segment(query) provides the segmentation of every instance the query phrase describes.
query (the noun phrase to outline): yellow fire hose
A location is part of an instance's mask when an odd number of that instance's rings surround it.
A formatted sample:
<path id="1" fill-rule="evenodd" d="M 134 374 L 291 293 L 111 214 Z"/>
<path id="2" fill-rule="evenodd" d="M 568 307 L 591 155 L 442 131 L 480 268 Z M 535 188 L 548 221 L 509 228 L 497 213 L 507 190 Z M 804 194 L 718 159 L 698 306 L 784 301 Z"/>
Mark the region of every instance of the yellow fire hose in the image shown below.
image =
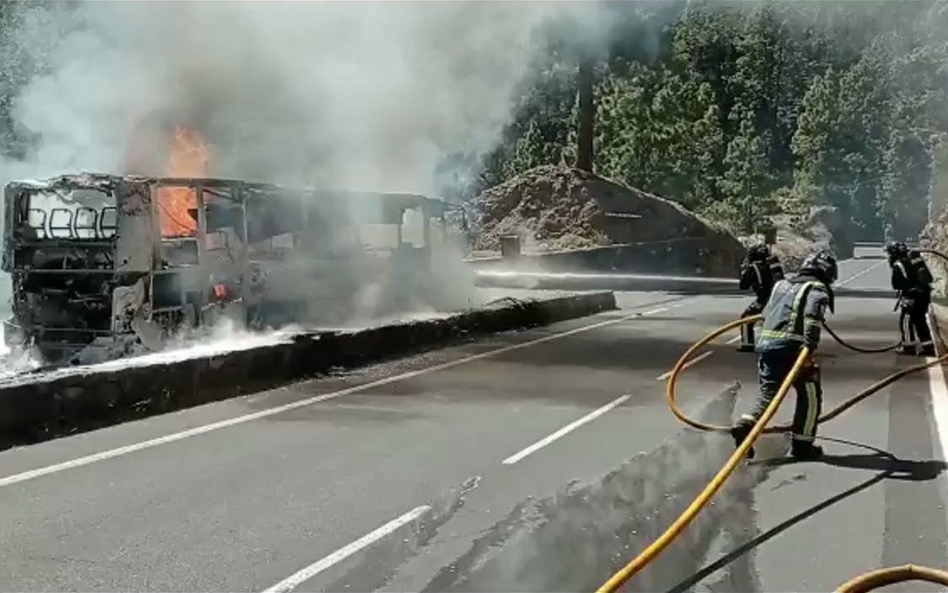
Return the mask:
<path id="1" fill-rule="evenodd" d="M 760 435 L 767 433 L 789 432 L 793 428 L 787 424 L 764 428 L 776 412 L 810 355 L 809 349 L 803 348 L 776 395 L 743 442 L 703 490 L 663 534 L 597 589 L 597 593 L 613 593 L 658 556 L 688 525 L 710 500 L 732 473 Z M 837 593 L 860 593 L 902 581 L 919 580 L 948 586 L 948 572 L 926 567 L 907 565 L 882 569 L 861 575 L 843 584 L 837 589 Z M 734 321 L 713 331 L 690 347 L 680 358 L 672 370 L 667 384 L 666 397 L 672 413 L 682 422 L 700 430 L 730 433 L 730 427 L 707 424 L 688 417 L 680 409 L 675 400 L 675 389 L 679 376 L 697 351 L 719 336 L 742 325 L 758 321 L 762 315 L 754 315 Z M 840 405 L 819 417 L 818 424 L 829 421 L 854 405 L 906 375 L 940 364 L 948 359 L 948 353 L 932 361 L 903 369 L 875 383 Z"/>

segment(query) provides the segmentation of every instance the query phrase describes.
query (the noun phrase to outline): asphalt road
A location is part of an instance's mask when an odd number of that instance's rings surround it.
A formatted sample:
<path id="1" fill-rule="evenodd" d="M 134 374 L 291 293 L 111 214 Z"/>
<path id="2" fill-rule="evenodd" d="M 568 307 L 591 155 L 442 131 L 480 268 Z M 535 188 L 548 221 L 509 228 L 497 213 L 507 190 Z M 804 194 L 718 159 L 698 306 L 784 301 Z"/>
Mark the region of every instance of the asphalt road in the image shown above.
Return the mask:
<path id="1" fill-rule="evenodd" d="M 733 450 L 728 437 L 683 429 L 665 408 L 662 376 L 692 341 L 737 316 L 748 300 L 731 296 L 621 293 L 621 311 L 495 337 L 341 375 L 0 453 L 0 590 L 164 591 L 365 590 L 499 591 L 591 590 L 662 532 Z M 948 528 L 942 430 L 948 396 L 940 376 L 923 373 L 892 386 L 822 428 L 828 459 L 821 463 L 784 463 L 785 440 L 773 436 L 758 446 L 761 463 L 744 466 L 678 542 L 627 586 L 626 590 L 827 591 L 856 574 L 885 565 L 912 563 L 945 567 Z M 722 341 L 683 378 L 679 393 L 687 411 L 727 424 L 754 396 L 754 359 Z M 857 356 L 825 337 L 822 352 L 826 407 L 841 401 L 876 379 L 918 360 L 887 354 Z M 897 336 L 891 299 L 840 297 L 831 325 L 847 339 L 865 346 L 892 342 Z M 861 259 L 841 263 L 841 277 L 847 288 L 884 289 L 888 272 L 882 260 Z M 338 395 L 315 405 L 281 413 L 279 406 L 317 393 Z M 244 421 L 243 414 L 273 410 L 272 415 Z"/>

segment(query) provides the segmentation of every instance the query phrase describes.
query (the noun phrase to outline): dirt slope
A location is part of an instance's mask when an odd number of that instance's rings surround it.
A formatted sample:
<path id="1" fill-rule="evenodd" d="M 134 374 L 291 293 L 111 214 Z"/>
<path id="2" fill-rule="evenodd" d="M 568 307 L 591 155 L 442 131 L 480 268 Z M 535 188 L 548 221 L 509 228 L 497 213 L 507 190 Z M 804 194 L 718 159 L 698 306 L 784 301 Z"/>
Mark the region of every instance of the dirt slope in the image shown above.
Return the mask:
<path id="1" fill-rule="evenodd" d="M 485 192 L 474 200 L 472 227 L 475 250 L 498 251 L 501 237 L 505 235 L 520 236 L 523 252 L 538 252 L 619 244 L 685 239 L 702 242 L 705 260 L 693 265 L 709 274 L 729 277 L 735 274 L 744 253 L 742 244 L 731 234 L 713 227 L 676 203 L 574 168 L 562 166 L 543 166 L 531 170 Z"/>

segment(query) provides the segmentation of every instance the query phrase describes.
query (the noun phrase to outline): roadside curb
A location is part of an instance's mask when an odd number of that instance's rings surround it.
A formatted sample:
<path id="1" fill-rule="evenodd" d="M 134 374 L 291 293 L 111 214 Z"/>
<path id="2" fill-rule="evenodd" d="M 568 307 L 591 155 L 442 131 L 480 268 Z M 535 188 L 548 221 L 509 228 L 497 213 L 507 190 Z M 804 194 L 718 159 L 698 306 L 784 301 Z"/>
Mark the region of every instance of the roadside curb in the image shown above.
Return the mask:
<path id="1" fill-rule="evenodd" d="M 943 337 L 948 334 L 948 306 L 932 302 L 929 314 L 929 323 L 932 329 L 936 350 L 940 355 L 946 353 L 946 344 Z"/>
<path id="2" fill-rule="evenodd" d="M 663 292 L 692 295 L 722 295 L 747 297 L 748 292 L 740 289 L 737 281 L 725 278 L 661 276 L 657 275 L 583 272 L 546 273 L 538 272 L 496 271 L 476 271 L 475 285 L 479 287 L 552 290 L 597 290 Z M 833 291 L 838 297 L 866 298 L 890 298 L 893 291 L 886 289 L 852 289 L 842 286 Z"/>
<path id="3" fill-rule="evenodd" d="M 299 334 L 284 342 L 211 356 L 97 372 L 66 374 L 0 386 L 0 443 L 10 445 L 37 441 L 249 394 L 324 374 L 334 369 L 359 366 L 443 346 L 463 338 L 540 326 L 617 309 L 614 292 L 596 292 L 548 299 L 519 301 L 502 307 L 478 309 L 443 318 L 380 326 L 357 331 Z"/>

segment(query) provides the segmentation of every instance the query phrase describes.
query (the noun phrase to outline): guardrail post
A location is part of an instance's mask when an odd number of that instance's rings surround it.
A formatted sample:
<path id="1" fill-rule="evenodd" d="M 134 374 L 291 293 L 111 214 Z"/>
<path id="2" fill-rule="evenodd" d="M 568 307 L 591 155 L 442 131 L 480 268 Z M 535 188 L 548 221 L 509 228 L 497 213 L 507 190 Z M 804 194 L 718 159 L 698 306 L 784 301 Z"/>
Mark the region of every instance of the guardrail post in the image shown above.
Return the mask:
<path id="1" fill-rule="evenodd" d="M 519 236 L 513 235 L 508 235 L 500 237 L 501 251 L 501 257 L 505 260 L 517 260 L 521 255 L 521 245 Z"/>

